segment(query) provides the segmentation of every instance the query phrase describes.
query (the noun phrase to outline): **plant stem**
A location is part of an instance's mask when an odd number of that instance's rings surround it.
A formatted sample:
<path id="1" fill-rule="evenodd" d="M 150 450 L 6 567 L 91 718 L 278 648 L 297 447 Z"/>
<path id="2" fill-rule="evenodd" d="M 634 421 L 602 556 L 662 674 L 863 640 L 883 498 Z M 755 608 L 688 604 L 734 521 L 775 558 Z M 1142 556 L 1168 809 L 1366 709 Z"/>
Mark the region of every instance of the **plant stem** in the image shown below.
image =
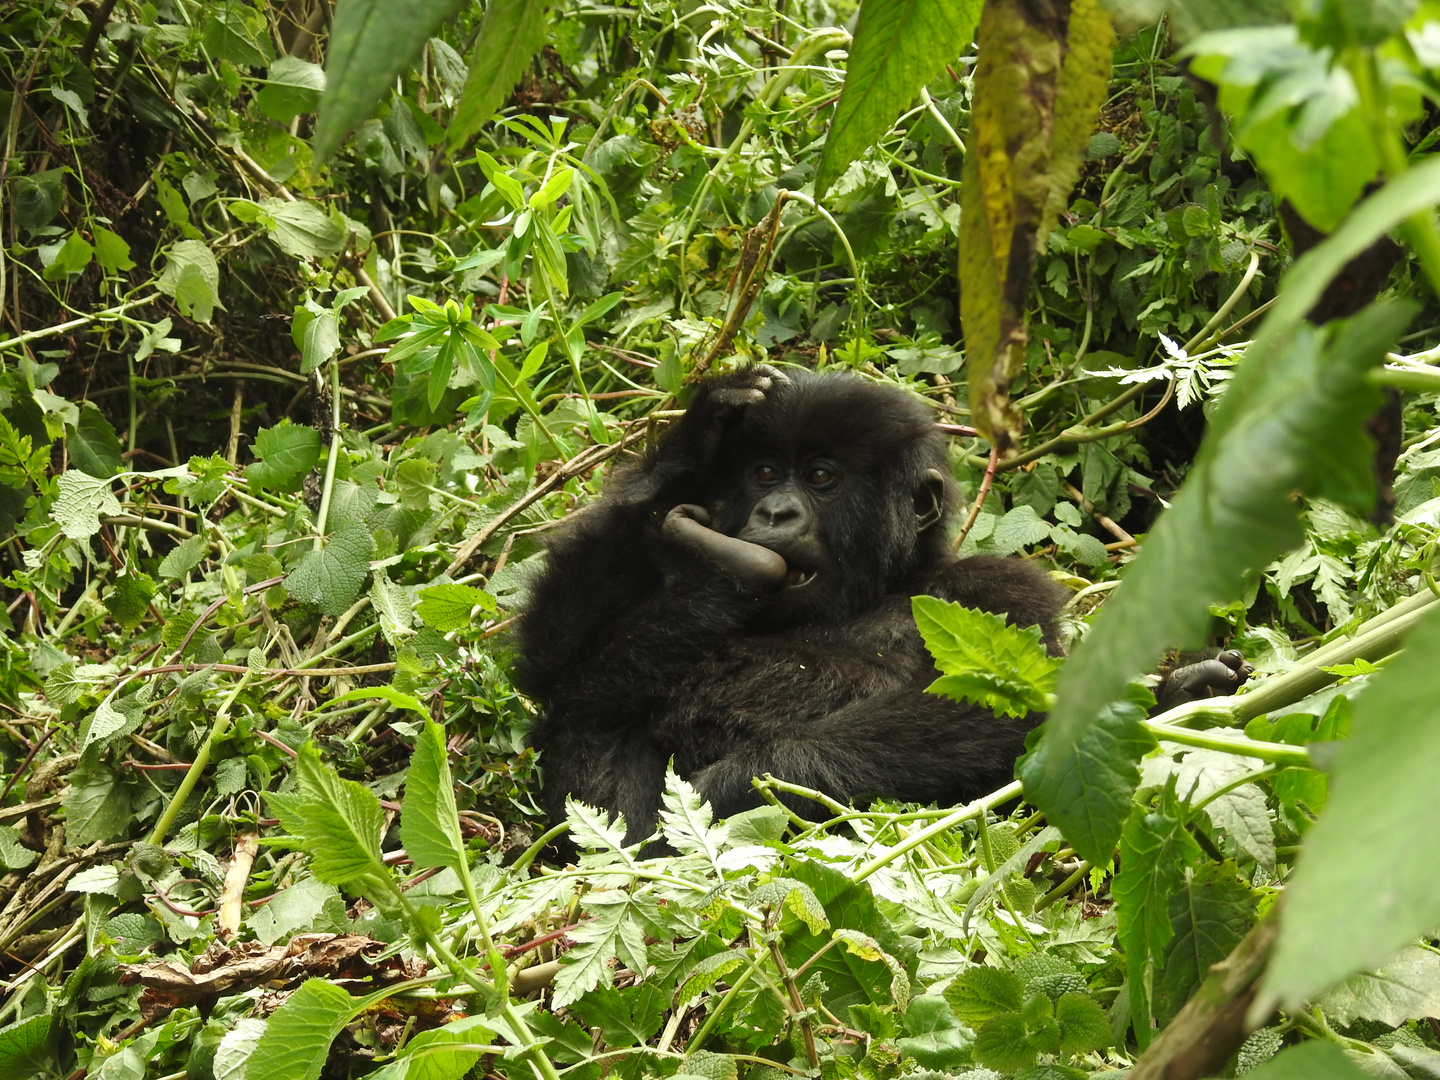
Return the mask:
<path id="1" fill-rule="evenodd" d="M 232 722 L 231 710 L 236 699 L 251 677 L 251 673 L 247 670 L 235 683 L 217 710 L 210 731 L 196 753 L 193 762 L 154 827 L 148 839 L 148 843 L 159 846 L 163 843 L 185 803 L 195 788 L 208 763 L 214 743 L 226 734 Z"/>

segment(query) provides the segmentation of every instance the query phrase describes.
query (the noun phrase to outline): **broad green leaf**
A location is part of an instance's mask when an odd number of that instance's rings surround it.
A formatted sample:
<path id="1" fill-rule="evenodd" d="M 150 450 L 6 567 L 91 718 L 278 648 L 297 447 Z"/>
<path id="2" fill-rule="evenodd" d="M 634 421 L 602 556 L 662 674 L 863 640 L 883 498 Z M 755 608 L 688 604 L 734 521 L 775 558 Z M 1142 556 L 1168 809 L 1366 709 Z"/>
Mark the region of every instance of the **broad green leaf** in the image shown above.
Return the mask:
<path id="1" fill-rule="evenodd" d="M 994 968 L 976 966 L 966 970 L 945 990 L 944 995 L 961 1021 L 973 1027 L 1004 1014 L 1018 1013 L 1024 1002 L 1024 983 L 1013 973 Z"/>
<path id="2" fill-rule="evenodd" d="M 104 600 L 112 616 L 123 630 L 130 631 L 140 624 L 148 613 L 148 606 L 156 591 L 156 584 L 150 576 L 134 569 L 133 564 L 115 577 L 113 587 Z"/>
<path id="3" fill-rule="evenodd" d="M 320 435 L 313 427 L 292 424 L 288 419 L 273 427 L 260 429 L 256 435 L 251 451 L 258 460 L 246 467 L 245 476 L 263 487 L 284 491 L 298 490 L 300 480 L 319 462 L 321 450 Z"/>
<path id="4" fill-rule="evenodd" d="M 738 950 L 729 950 L 714 954 L 701 960 L 693 966 L 675 997 L 676 1002 L 680 1005 L 686 1005 L 727 975 L 747 965 L 746 955 Z"/>
<path id="5" fill-rule="evenodd" d="M 259 941 L 268 945 L 299 930 L 315 930 L 323 926 L 322 915 L 327 905 L 338 906 L 343 918 L 344 902 L 338 890 L 307 875 L 281 891 L 265 904 L 251 911 L 245 921 L 247 927 L 252 930 Z"/>
<path id="6" fill-rule="evenodd" d="M 832 937 L 845 943 L 847 953 L 866 960 L 882 962 L 891 973 L 890 997 L 894 1004 L 903 1010 L 908 1003 L 910 995 L 910 984 L 907 972 L 897 959 L 884 950 L 874 938 L 859 931 L 842 927 L 832 930 Z"/>
<path id="7" fill-rule="evenodd" d="M 339 529 L 320 550 L 307 552 L 286 577 L 285 586 L 290 595 L 301 602 L 315 604 L 323 614 L 337 615 L 345 611 L 357 596 L 369 571 L 369 563 L 374 547 L 373 535 L 363 522 L 354 522 Z"/>
<path id="8" fill-rule="evenodd" d="M 71 469 L 61 474 L 57 481 L 58 495 L 50 513 L 65 535 L 74 540 L 85 541 L 100 530 L 100 515 L 117 515 L 121 513 L 121 506 L 112 489 L 110 480 L 91 477 L 80 471 Z"/>
<path id="9" fill-rule="evenodd" d="M 1061 660 L 1049 656 L 1041 643 L 1039 627 L 1013 627 L 1001 616 L 923 595 L 912 599 L 912 609 L 917 626 L 943 677 L 931 684 L 927 690 L 960 701 L 968 700 L 1009 716 L 1018 717 L 1047 709 Z"/>
<path id="10" fill-rule="evenodd" d="M 1112 1041 L 1109 1021 L 1103 1009 L 1086 994 L 1070 992 L 1062 995 L 1055 1004 L 1055 1018 L 1060 1030 L 1060 1052 L 1072 1055 L 1082 1055 L 1096 1051 L 1110 1045 Z"/>
<path id="11" fill-rule="evenodd" d="M 498 609 L 494 597 L 482 590 L 473 586 L 453 584 L 442 584 L 421 589 L 418 593 L 416 611 L 425 625 L 443 633 L 470 628 L 474 623 L 474 609 L 478 608 L 488 614 L 492 614 Z"/>
<path id="12" fill-rule="evenodd" d="M 180 300 L 184 295 L 193 306 L 198 302 L 197 296 L 202 290 L 208 295 L 210 307 L 224 307 L 219 302 L 219 267 L 214 255 L 201 240 L 183 240 L 174 244 L 167 252 L 166 264 L 156 282 L 156 287 L 163 293 Z"/>
<path id="13" fill-rule="evenodd" d="M 1393 338 L 1379 338 L 1403 321 L 1403 312 L 1384 307 L 1357 316 L 1362 326 L 1342 331 L 1346 356 L 1338 339 L 1318 358 L 1295 339 L 1318 333 L 1301 325 L 1332 277 L 1376 240 L 1413 213 L 1429 209 L 1440 186 L 1440 156 L 1415 165 L 1357 206 L 1335 232 L 1296 262 L 1214 416 L 1196 464 L 1170 511 L 1163 514 L 1139 557 L 1061 673 L 1057 704 L 1050 714 L 1052 769 L 1059 769 L 1073 742 L 1104 702 L 1120 697 L 1129 678 L 1150 668 L 1164 649 L 1199 642 L 1209 625 L 1209 606 L 1238 597 L 1244 573 L 1269 561 L 1299 536 L 1290 497 L 1301 478 L 1326 493 L 1332 490 L 1327 473 L 1338 465 L 1351 484 L 1363 485 L 1371 464 L 1361 427 L 1373 397 L 1363 382 L 1364 368 L 1380 356 Z M 1266 543 L 1249 534 L 1257 526 L 1273 534 Z"/>
<path id="14" fill-rule="evenodd" d="M 473 49 L 467 58 L 469 74 L 449 130 L 448 141 L 452 148 L 458 147 L 477 131 L 502 104 L 545 39 L 547 0 L 489 0 Z"/>
<path id="15" fill-rule="evenodd" d="M 12 1024 L 0 1029 L 0 1073 L 10 1076 L 22 1076 L 48 1069 L 50 1063 L 49 1038 L 52 1015 L 36 1015 Z"/>
<path id="16" fill-rule="evenodd" d="M 457 867 L 465 857 L 464 841 L 460 831 L 452 777 L 449 769 L 444 730 L 432 720 L 427 720 L 417 739 L 407 775 L 401 818 L 401 838 L 407 853 L 415 864 L 422 868 Z"/>
<path id="17" fill-rule="evenodd" d="M 1256 918 L 1256 893 L 1238 878 L 1234 864 L 1228 862 L 1220 865 L 1204 864 L 1185 880 L 1169 899 L 1169 913 L 1174 935 L 1164 950 L 1163 959 L 1156 967 L 1154 986 L 1154 1013 L 1163 1028 L 1190 998 L 1209 973 L 1211 966 L 1226 958 L 1248 931 Z"/>
<path id="18" fill-rule="evenodd" d="M 927 995 L 913 999 L 904 1013 L 905 1037 L 897 1038 L 896 1045 L 902 1055 L 913 1057 L 923 1068 L 956 1074 L 964 1072 L 971 1063 L 970 1047 L 974 1037 L 958 1020 L 943 997 Z"/>
<path id="19" fill-rule="evenodd" d="M 371 899 L 390 900 L 384 887 L 390 883 L 390 873 L 381 859 L 380 844 L 385 815 L 376 796 L 361 784 L 341 778 L 323 762 L 315 745 L 308 743 L 300 749 L 295 765 L 299 792 L 270 799 L 283 827 L 310 857 L 313 874 L 327 884 L 358 889 Z"/>
<path id="20" fill-rule="evenodd" d="M 1440 925 L 1440 890 L 1436 890 L 1433 868 L 1440 855 L 1440 837 L 1424 808 L 1434 804 L 1436 776 L 1440 776 L 1440 687 L 1440 612 L 1432 612 L 1411 633 L 1406 648 L 1354 703 L 1350 738 L 1340 744 L 1332 764 L 1330 797 L 1324 813 L 1306 835 L 1306 842 L 1287 885 L 1279 940 L 1256 1004 L 1308 1000 L 1351 973 L 1382 965 L 1393 951 Z"/>
<path id="21" fill-rule="evenodd" d="M 1077 741 L 1058 754 L 1050 745 L 1054 737 L 1047 719 L 1038 743 L 1017 764 L 1016 774 L 1023 782 L 1026 798 L 1045 811 L 1084 858 L 1101 867 L 1109 861 L 1120 838 L 1122 827 L 1131 810 L 1131 798 L 1139 779 L 1138 760 L 1156 745 L 1144 724 L 1145 710 L 1135 702 L 1116 702 L 1102 708 L 1094 722 L 1087 726 Z"/>
<path id="22" fill-rule="evenodd" d="M 754 905 L 788 910 L 808 927 L 811 933 L 819 933 L 831 925 L 822 905 L 812 889 L 803 882 L 788 878 L 775 878 L 757 885 L 752 891 L 750 899 Z"/>
<path id="23" fill-rule="evenodd" d="M 469 1074 L 481 1055 L 481 1051 L 467 1048 L 477 1043 L 482 1045 L 496 1043 L 496 1028 L 484 1015 L 463 1017 L 438 1028 L 421 1032 L 407 1041 L 400 1057 L 393 1063 L 368 1075 L 373 1080 L 459 1080 Z M 448 1044 L 456 1044 L 454 1049 L 448 1048 Z"/>
<path id="24" fill-rule="evenodd" d="M 1201 856 L 1199 846 L 1187 830 L 1172 790 L 1166 789 L 1156 810 L 1136 813 L 1125 823 L 1120 842 L 1120 870 L 1113 883 L 1118 919 L 1117 939 L 1125 951 L 1132 1018 L 1141 1047 L 1148 1044 L 1151 1033 L 1148 1021 L 1150 1011 L 1148 972 L 1160 959 L 1173 934 L 1169 902 L 1183 880 L 1185 871 Z"/>
<path id="25" fill-rule="evenodd" d="M 1297 488 L 1365 513 L 1373 491 L 1370 440 L 1363 427 L 1379 396 L 1364 378 L 1410 318 L 1412 306 L 1381 304 L 1321 331 L 1307 325 L 1293 327 L 1283 349 L 1252 350 L 1223 399 L 1190 477 L 1147 538 L 1146 548 L 1060 675 L 1058 701 L 1049 718 L 1053 750 L 1062 750 L 1103 702 L 1121 694 L 1128 677 L 1152 665 L 1167 646 L 1192 647 L 1201 642 L 1210 624 L 1210 607 L 1239 597 L 1248 571 L 1263 566 L 1300 541 L 1303 535 L 1293 494 Z"/>
<path id="26" fill-rule="evenodd" d="M 1366 1080 L 1366 1074 L 1350 1061 L 1338 1046 L 1316 1039 L 1288 1048 L 1266 1063 L 1245 1074 L 1247 1080 Z"/>
<path id="27" fill-rule="evenodd" d="M 288 254 L 300 258 L 318 258 L 338 254 L 346 240 L 346 231 L 319 206 L 311 202 L 289 201 L 278 198 L 266 198 L 260 205 L 273 223 L 268 230 L 276 245 Z"/>
<path id="28" fill-rule="evenodd" d="M 378 104 L 387 97 L 397 77 L 414 65 L 429 38 L 464 6 L 463 0 L 346 0 L 336 6 L 326 57 L 326 85 L 312 143 L 316 159 L 323 160 L 333 153 L 346 136 L 370 117 Z"/>
<path id="29" fill-rule="evenodd" d="M 198 534 L 185 540 L 170 551 L 161 562 L 158 572 L 163 578 L 178 580 L 195 568 L 206 557 L 209 545 L 206 535 Z"/>
<path id="30" fill-rule="evenodd" d="M 100 411 L 86 402 L 80 407 L 78 422 L 67 430 L 67 449 L 75 467 L 94 477 L 108 478 L 120 471 L 124 464 L 121 445 L 113 428 Z"/>
<path id="31" fill-rule="evenodd" d="M 77 231 L 71 233 L 67 239 L 54 250 L 53 257 L 45 264 L 42 275 L 45 281 L 56 281 L 78 274 L 88 266 L 94 256 L 94 249 Z"/>
<path id="32" fill-rule="evenodd" d="M 85 844 L 97 841 L 108 841 L 122 833 L 130 820 L 133 805 L 131 791 L 108 766 L 83 762 L 71 775 L 69 791 L 64 800 L 66 816 L 67 837 L 72 843 Z"/>
<path id="33" fill-rule="evenodd" d="M 94 226 L 92 230 L 94 242 L 95 257 L 107 274 L 115 274 L 120 271 L 133 269 L 136 265 L 131 257 L 128 243 L 117 234 L 101 226 Z"/>
<path id="34" fill-rule="evenodd" d="M 978 1029 L 972 1049 L 975 1060 L 988 1068 L 1008 1072 L 1016 1070 L 1033 1063 L 1039 1051 L 1030 1044 L 1030 1037 L 1025 1020 L 1017 1013 L 1004 1013 L 984 1022 Z"/>
<path id="35" fill-rule="evenodd" d="M 294 56 L 282 56 L 270 65 L 268 77 L 256 95 L 256 103 L 266 116 L 281 123 L 288 123 L 297 116 L 314 111 L 320 103 L 325 86 L 325 72 L 317 65 Z"/>
<path id="36" fill-rule="evenodd" d="M 234 0 L 224 0 L 207 8 L 202 41 L 212 59 L 223 59 L 244 67 L 264 67 L 274 60 L 274 53 L 263 16 L 255 9 Z"/>
<path id="37" fill-rule="evenodd" d="M 1434 1016 L 1440 1013 L 1440 953 L 1419 945 L 1409 945 L 1373 971 L 1354 975 L 1325 995 L 1319 1002 L 1326 1016 L 1343 1025 L 1349 1025 L 1358 1019 L 1373 1020 L 1396 1028 L 1412 1018 Z"/>
<path id="38" fill-rule="evenodd" d="M 890 127 L 926 83 L 942 74 L 946 64 L 953 64 L 973 38 L 980 16 L 981 0 L 865 0 L 861 5 L 847 66 L 846 78 L 816 174 L 815 195 L 820 198 L 837 177 Z"/>
<path id="39" fill-rule="evenodd" d="M 326 311 L 317 315 L 306 325 L 303 336 L 302 373 L 309 373 L 328 361 L 338 352 L 341 344 L 337 319 L 333 312 Z"/>
<path id="40" fill-rule="evenodd" d="M 608 1047 L 638 1046 L 643 1045 L 658 1034 L 662 1026 L 669 994 L 653 983 L 648 982 L 634 987 L 598 990 L 575 1002 L 570 1008 L 571 1015 L 592 1031 L 598 1028 Z"/>
<path id="41" fill-rule="evenodd" d="M 380 619 L 382 634 L 391 645 L 398 645 L 413 634 L 413 605 L 409 594 L 405 588 L 389 579 L 384 573 L 377 573 L 372 577 L 371 596 L 372 605 Z"/>
<path id="42" fill-rule="evenodd" d="M 312 978 L 304 982 L 269 1019 L 266 1029 L 245 1067 L 245 1080 L 318 1080 L 334 1038 L 365 1004 L 364 999 L 355 999 L 344 989 L 322 978 Z"/>

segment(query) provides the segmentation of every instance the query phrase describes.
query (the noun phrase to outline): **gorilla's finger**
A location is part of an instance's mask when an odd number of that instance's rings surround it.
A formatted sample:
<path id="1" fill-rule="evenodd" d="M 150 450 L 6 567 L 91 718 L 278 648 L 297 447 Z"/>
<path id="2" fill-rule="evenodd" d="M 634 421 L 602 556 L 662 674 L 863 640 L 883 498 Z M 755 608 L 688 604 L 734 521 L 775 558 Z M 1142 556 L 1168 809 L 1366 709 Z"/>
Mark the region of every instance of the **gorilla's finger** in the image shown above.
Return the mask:
<path id="1" fill-rule="evenodd" d="M 728 536 L 707 527 L 696 519 L 692 512 L 701 508 L 685 504 L 672 509 L 667 515 L 662 526 L 662 534 L 674 543 L 707 559 L 743 585 L 758 592 L 774 592 L 784 584 L 788 568 L 783 557 L 767 548 Z"/>

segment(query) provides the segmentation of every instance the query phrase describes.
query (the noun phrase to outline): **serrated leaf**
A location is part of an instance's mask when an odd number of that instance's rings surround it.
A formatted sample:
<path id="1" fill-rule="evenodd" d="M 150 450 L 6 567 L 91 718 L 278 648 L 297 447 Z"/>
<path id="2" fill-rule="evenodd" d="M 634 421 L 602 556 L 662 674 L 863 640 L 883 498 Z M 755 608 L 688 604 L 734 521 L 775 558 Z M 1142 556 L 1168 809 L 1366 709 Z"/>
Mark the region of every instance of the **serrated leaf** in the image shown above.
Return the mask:
<path id="1" fill-rule="evenodd" d="M 925 84 L 943 71 L 945 65 L 954 61 L 972 41 L 980 16 L 981 0 L 866 0 L 861 4 L 847 67 L 846 78 L 816 174 L 815 195 L 820 198 L 836 178 L 889 128 Z"/>
<path id="2" fill-rule="evenodd" d="M 283 251 L 298 258 L 318 258 L 338 254 L 345 242 L 347 232 L 320 207 L 314 203 L 268 198 L 259 203 L 273 223 L 267 230 L 277 246 Z"/>
<path id="3" fill-rule="evenodd" d="M 713 810 L 694 787 L 667 768 L 660 815 L 663 835 L 682 855 L 702 854 L 712 867 L 719 865 L 720 849 L 725 843 L 727 830 L 722 826 L 713 828 Z"/>
<path id="4" fill-rule="evenodd" d="M 1024 985 L 1020 978 L 1011 972 L 993 968 L 977 966 L 967 969 L 945 990 L 944 995 L 960 1020 L 973 1027 L 1005 1014 L 1018 1013 L 1024 1002 Z"/>
<path id="5" fill-rule="evenodd" d="M 69 429 L 66 445 L 74 466 L 93 477 L 111 478 L 122 469 L 124 464 L 121 445 L 113 427 L 93 405 L 86 403 L 80 407 L 78 421 L 74 427 Z"/>
<path id="6" fill-rule="evenodd" d="M 1174 933 L 1169 911 L 1169 899 L 1183 880 L 1185 870 L 1197 862 L 1201 850 L 1184 825 L 1173 790 L 1167 788 L 1155 810 L 1134 813 L 1124 825 L 1120 845 L 1120 868 L 1112 887 L 1117 909 L 1117 939 L 1125 952 L 1132 1014 L 1142 1047 L 1148 1043 L 1150 1007 L 1147 972 L 1158 962 Z"/>
<path id="7" fill-rule="evenodd" d="M 161 577 L 171 580 L 178 580 L 195 568 L 205 557 L 209 548 L 207 536 L 198 534 L 183 541 L 169 552 L 161 562 L 158 571 Z"/>
<path id="8" fill-rule="evenodd" d="M 131 631 L 142 622 L 148 612 L 150 601 L 156 592 L 156 584 L 149 575 L 134 570 L 132 566 L 116 576 L 113 587 L 105 598 L 106 608 L 124 631 Z"/>
<path id="9" fill-rule="evenodd" d="M 1109 862 L 1131 809 L 1131 799 L 1139 779 L 1138 760 L 1155 747 L 1155 740 L 1144 726 L 1145 710 L 1135 702 L 1118 702 L 1104 707 L 1062 760 L 1048 747 L 1052 738 L 1049 721 L 1042 727 L 1039 742 L 1017 763 L 1016 774 L 1023 782 L 1026 799 L 1045 810 L 1083 857 L 1096 866 Z"/>
<path id="10" fill-rule="evenodd" d="M 975 1060 L 989 1068 L 1009 1072 L 1035 1062 L 1038 1051 L 1029 1044 L 1029 1034 L 1026 1023 L 1018 1013 L 1006 1013 L 994 1017 L 979 1026 L 972 1049 Z"/>
<path id="11" fill-rule="evenodd" d="M 464 89 L 449 126 L 448 141 L 451 148 L 457 148 L 476 132 L 500 106 L 545 40 L 547 0 L 490 0 L 486 7 L 473 50 L 467 58 L 469 72 Z"/>
<path id="12" fill-rule="evenodd" d="M 66 814 L 67 840 L 79 844 L 110 840 L 123 832 L 131 817 L 132 801 L 130 790 L 108 766 L 83 762 L 70 777 L 70 789 L 63 802 Z"/>
<path id="13" fill-rule="evenodd" d="M 830 923 L 823 906 L 812 889 L 804 883 L 790 878 L 775 878 L 759 884 L 751 891 L 750 901 L 754 905 L 788 910 L 806 925 L 810 932 L 816 934 L 829 927 Z"/>
<path id="14" fill-rule="evenodd" d="M 398 76 L 410 68 L 419 56 L 428 39 L 463 7 L 463 0 L 346 0 L 334 13 L 326 60 L 327 82 L 312 143 L 317 160 L 326 159 L 354 129 L 360 126 L 386 97 Z M 492 42 L 490 48 L 501 51 L 502 45 Z"/>
<path id="15" fill-rule="evenodd" d="M 1440 1015 L 1440 956 L 1433 949 L 1410 944 L 1375 970 L 1353 976 L 1326 994 L 1319 1002 L 1326 1016 L 1343 1025 L 1348 1025 L 1359 1019 L 1373 1020 L 1396 1028 L 1413 1018 Z"/>
<path id="16" fill-rule="evenodd" d="M 245 473 L 247 480 L 253 480 L 265 487 L 285 491 L 297 490 L 300 478 L 311 470 L 319 460 L 321 449 L 319 432 L 310 427 L 293 424 L 284 419 L 279 425 L 258 430 L 251 450 L 258 460 L 246 467 Z"/>
<path id="17" fill-rule="evenodd" d="M 303 336 L 301 373 L 309 373 L 328 361 L 337 353 L 340 347 L 339 329 L 337 319 L 333 312 L 326 311 L 318 314 L 306 325 Z"/>
<path id="18" fill-rule="evenodd" d="M 0 1074 L 19 1076 L 43 1070 L 48 1071 L 48 1054 L 49 1036 L 52 1016 L 47 1014 L 33 1016 L 0 1029 Z"/>
<path id="19" fill-rule="evenodd" d="M 1169 912 L 1174 935 L 1164 950 L 1162 963 L 1157 964 L 1154 985 L 1154 1013 L 1162 1027 L 1171 1020 L 1209 974 L 1211 966 L 1227 957 L 1252 926 L 1256 917 L 1256 893 L 1238 877 L 1233 862 L 1219 865 L 1203 864 L 1169 898 Z"/>
<path id="20" fill-rule="evenodd" d="M 361 522 L 353 522 L 335 532 L 321 550 L 307 552 L 286 577 L 285 586 L 291 596 L 302 602 L 315 604 L 323 614 L 338 615 L 345 611 L 358 595 L 368 573 L 374 542 L 369 528 Z"/>
<path id="21" fill-rule="evenodd" d="M 1081 1055 L 1102 1049 L 1111 1043 L 1110 1023 L 1103 1009 L 1087 995 L 1070 992 L 1062 995 L 1055 1004 L 1055 1018 L 1060 1030 L 1060 1052 L 1072 1055 Z"/>
<path id="22" fill-rule="evenodd" d="M 676 1002 L 680 1005 L 687 1005 L 703 992 L 730 973 L 745 966 L 747 961 L 743 953 L 736 950 L 727 950 L 702 959 L 692 967 L 676 996 Z"/>
<path id="23" fill-rule="evenodd" d="M 110 480 L 95 478 L 77 470 L 66 470 L 57 480 L 58 493 L 50 514 L 66 536 L 73 540 L 85 541 L 99 531 L 101 515 L 117 515 L 121 513 L 121 506 L 112 489 Z"/>
<path id="24" fill-rule="evenodd" d="M 408 592 L 404 587 L 392 581 L 383 573 L 377 572 L 372 579 L 370 596 L 374 608 L 379 619 L 383 636 L 389 644 L 396 645 L 413 635 L 413 605 Z"/>
<path id="25" fill-rule="evenodd" d="M 418 590 L 416 612 L 424 624 L 442 633 L 468 628 L 474 625 L 473 611 L 476 607 L 492 615 L 497 609 L 497 603 L 493 596 L 474 586 L 451 584 L 442 584 Z"/>
<path id="26" fill-rule="evenodd" d="M 1405 649 L 1354 703 L 1350 738 L 1339 744 L 1331 769 L 1331 792 L 1325 811 L 1309 832 L 1287 887 L 1280 936 L 1257 1003 L 1309 999 L 1349 974 L 1382 964 L 1392 952 L 1440 924 L 1440 893 L 1435 887 L 1432 860 L 1440 859 L 1440 839 L 1428 814 L 1417 811 L 1434 803 L 1435 777 L 1440 774 L 1440 664 L 1440 612 L 1430 612 L 1409 635 Z"/>
<path id="27" fill-rule="evenodd" d="M 590 901 L 594 918 L 581 923 L 571 935 L 577 944 L 562 956 L 553 987 L 553 995 L 557 1008 L 570 1004 L 599 986 L 613 986 L 613 959 L 619 958 L 633 968 L 643 969 L 646 955 L 643 933 L 632 917 L 630 900 L 626 894 L 594 894 Z"/>
<path id="28" fill-rule="evenodd" d="M 927 688 L 930 693 L 943 694 L 959 701 L 969 700 L 1016 718 L 1047 708 L 1060 660 L 1050 657 L 1041 643 L 1039 627 L 1018 628 L 1007 624 L 1004 617 L 924 595 L 912 599 L 912 611 L 922 637 L 944 676 Z"/>
<path id="29" fill-rule="evenodd" d="M 360 889 L 369 898 L 389 899 L 387 893 L 374 886 L 391 881 L 389 872 L 381 858 L 380 845 L 385 815 L 375 794 L 358 783 L 340 778 L 331 768 L 325 765 L 313 743 L 302 745 L 296 760 L 297 792 L 286 798 L 265 797 L 271 802 L 284 828 L 310 857 L 312 873 L 324 883 Z"/>
<path id="30" fill-rule="evenodd" d="M 409 770 L 406 775 L 406 786 L 401 818 L 401 838 L 407 853 L 417 866 L 424 868 L 458 867 L 465 856 L 464 842 L 460 831 L 452 779 L 448 764 L 444 730 L 432 720 L 427 720 L 416 740 Z"/>
<path id="31" fill-rule="evenodd" d="M 245 1067 L 245 1080 L 318 1080 L 334 1038 L 365 1004 L 363 999 L 357 1001 L 344 989 L 322 978 L 313 978 L 305 981 L 268 1020 L 266 1029 Z"/>

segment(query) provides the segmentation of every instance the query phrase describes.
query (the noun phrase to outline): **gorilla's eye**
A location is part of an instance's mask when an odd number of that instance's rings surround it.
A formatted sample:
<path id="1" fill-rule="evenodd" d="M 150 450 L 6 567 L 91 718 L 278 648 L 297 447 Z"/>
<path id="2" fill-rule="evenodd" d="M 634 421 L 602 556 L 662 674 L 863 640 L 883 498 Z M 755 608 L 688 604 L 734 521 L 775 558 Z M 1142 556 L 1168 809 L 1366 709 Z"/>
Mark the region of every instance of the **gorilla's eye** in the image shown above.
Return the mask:
<path id="1" fill-rule="evenodd" d="M 807 473 L 805 479 L 808 485 L 819 488 L 827 487 L 834 483 L 837 475 L 829 468 L 822 466 L 814 466 Z"/>
<path id="2" fill-rule="evenodd" d="M 756 467 L 755 472 L 755 476 L 758 481 L 763 484 L 772 484 L 780 481 L 780 471 L 775 467 L 768 465 L 761 465 Z"/>

